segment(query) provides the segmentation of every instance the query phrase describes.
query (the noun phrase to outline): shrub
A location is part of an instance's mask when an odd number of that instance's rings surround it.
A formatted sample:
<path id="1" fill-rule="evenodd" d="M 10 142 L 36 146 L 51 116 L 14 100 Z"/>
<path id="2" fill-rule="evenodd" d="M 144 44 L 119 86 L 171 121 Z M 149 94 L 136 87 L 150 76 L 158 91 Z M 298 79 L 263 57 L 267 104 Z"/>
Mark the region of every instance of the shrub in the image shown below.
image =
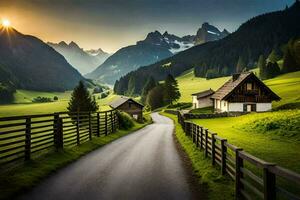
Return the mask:
<path id="1" fill-rule="evenodd" d="M 95 89 L 94 87 L 93 94 L 97 94 L 103 92 L 103 89 L 100 87 L 96 87 Z"/>
<path id="2" fill-rule="evenodd" d="M 109 92 L 104 92 L 102 93 L 101 93 L 100 97 L 101 99 L 106 98 L 109 94 Z"/>
<path id="3" fill-rule="evenodd" d="M 58 97 L 56 96 L 54 96 L 53 100 L 56 101 L 58 100 Z"/>
<path id="4" fill-rule="evenodd" d="M 35 103 L 40 103 L 53 102 L 53 100 L 51 98 L 38 96 L 39 97 L 33 98 L 32 102 Z"/>
<path id="5" fill-rule="evenodd" d="M 192 107 L 192 103 L 175 103 L 177 104 L 169 105 L 168 104 L 167 108 L 177 108 L 178 110 L 185 109 Z"/>
<path id="6" fill-rule="evenodd" d="M 117 110 L 117 114 L 119 121 L 119 128 L 123 130 L 127 130 L 133 127 L 134 125 L 134 119 L 128 114 L 124 112 L 118 111 Z"/>

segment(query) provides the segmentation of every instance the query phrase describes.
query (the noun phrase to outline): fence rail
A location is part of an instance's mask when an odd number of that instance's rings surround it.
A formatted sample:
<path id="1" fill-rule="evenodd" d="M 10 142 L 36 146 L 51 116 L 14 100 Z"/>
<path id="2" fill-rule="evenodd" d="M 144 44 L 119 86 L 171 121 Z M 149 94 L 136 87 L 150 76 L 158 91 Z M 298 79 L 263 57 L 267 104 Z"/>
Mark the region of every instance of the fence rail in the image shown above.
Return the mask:
<path id="1" fill-rule="evenodd" d="M 190 137 L 197 147 L 204 152 L 205 156 L 211 158 L 212 164 L 220 166 L 222 176 L 223 175 L 228 174 L 235 182 L 236 199 L 259 199 L 270 200 L 281 199 L 300 200 L 300 174 L 298 174 L 289 170 L 276 165 L 276 164 L 267 162 L 247 153 L 243 149 L 230 144 L 227 140 L 220 137 L 215 133 L 201 126 L 185 120 L 183 113 L 177 112 L 178 121 L 181 125 L 186 135 Z"/>
<path id="2" fill-rule="evenodd" d="M 102 135 L 107 135 L 116 131 L 118 127 L 118 117 L 115 110 L 108 110 L 110 111 L 96 112 L 79 112 L 75 113 L 67 112 L 62 112 L 50 114 L 6 117 L 0 118 L 0 164 L 2 165 L 14 162 L 20 160 L 30 160 L 35 155 L 45 152 L 45 150 L 54 149 L 61 149 L 80 144 L 90 140 L 94 137 L 99 137 Z"/>

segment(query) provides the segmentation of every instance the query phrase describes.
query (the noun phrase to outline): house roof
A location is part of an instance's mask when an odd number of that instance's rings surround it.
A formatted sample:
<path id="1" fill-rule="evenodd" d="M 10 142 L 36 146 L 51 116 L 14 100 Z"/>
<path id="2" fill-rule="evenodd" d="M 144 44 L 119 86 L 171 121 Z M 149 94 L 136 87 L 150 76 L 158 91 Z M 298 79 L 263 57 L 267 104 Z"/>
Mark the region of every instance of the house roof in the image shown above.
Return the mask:
<path id="1" fill-rule="evenodd" d="M 216 99 L 220 99 L 220 100 L 224 99 L 230 95 L 235 89 L 236 88 L 246 80 L 251 77 L 252 77 L 267 90 L 270 92 L 274 99 L 275 100 L 280 100 L 280 97 L 277 95 L 268 87 L 258 78 L 254 74 L 253 72 L 244 72 L 244 73 L 232 75 L 237 78 L 234 79 L 232 78 L 229 80 L 214 93 L 211 98 Z"/>
<path id="2" fill-rule="evenodd" d="M 192 94 L 192 96 L 197 96 L 197 98 L 203 98 L 211 95 L 215 93 L 215 91 L 210 88 L 211 89 L 200 92 Z"/>
<path id="3" fill-rule="evenodd" d="M 145 106 L 141 104 L 131 98 L 123 96 L 118 97 L 116 100 L 115 100 L 110 103 L 109 105 L 113 108 L 117 108 L 122 105 L 126 102 L 130 100 L 131 101 L 141 106 L 142 107 L 143 107 Z"/>

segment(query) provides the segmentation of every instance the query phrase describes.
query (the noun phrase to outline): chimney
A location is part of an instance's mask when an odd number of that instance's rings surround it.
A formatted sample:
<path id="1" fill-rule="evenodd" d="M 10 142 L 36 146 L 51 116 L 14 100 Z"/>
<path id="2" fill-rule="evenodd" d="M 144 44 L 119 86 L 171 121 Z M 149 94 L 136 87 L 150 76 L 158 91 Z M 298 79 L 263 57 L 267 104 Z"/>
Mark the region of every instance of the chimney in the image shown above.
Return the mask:
<path id="1" fill-rule="evenodd" d="M 234 81 L 235 81 L 239 78 L 240 74 L 241 73 L 236 73 L 232 75 L 233 82 Z"/>

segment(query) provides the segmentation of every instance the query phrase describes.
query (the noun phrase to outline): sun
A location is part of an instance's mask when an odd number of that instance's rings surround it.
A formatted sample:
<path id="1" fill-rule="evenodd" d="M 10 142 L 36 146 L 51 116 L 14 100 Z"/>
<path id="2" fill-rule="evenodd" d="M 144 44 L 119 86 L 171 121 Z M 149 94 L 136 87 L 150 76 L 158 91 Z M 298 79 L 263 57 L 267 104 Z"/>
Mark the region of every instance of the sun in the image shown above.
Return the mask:
<path id="1" fill-rule="evenodd" d="M 10 27 L 11 24 L 9 20 L 7 19 L 3 19 L 2 21 L 2 25 L 5 27 Z"/>

